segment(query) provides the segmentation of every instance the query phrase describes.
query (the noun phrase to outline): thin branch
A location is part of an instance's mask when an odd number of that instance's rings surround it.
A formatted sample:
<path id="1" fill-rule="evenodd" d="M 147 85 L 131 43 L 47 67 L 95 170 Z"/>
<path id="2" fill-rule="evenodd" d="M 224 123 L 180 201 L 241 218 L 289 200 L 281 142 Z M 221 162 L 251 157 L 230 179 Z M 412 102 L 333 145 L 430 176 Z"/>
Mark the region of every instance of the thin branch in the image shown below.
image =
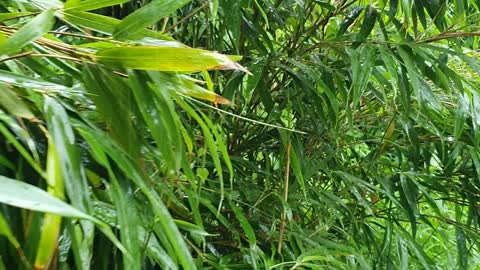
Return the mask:
<path id="1" fill-rule="evenodd" d="M 434 37 L 429 38 L 424 40 L 420 40 L 415 43 L 430 43 L 441 40 L 448 39 L 464 37 L 467 37 L 480 36 L 480 32 L 446 32 L 448 33 L 443 33 L 438 35 Z"/>
<path id="2" fill-rule="evenodd" d="M 80 62 L 80 60 L 76 58 L 68 56 L 61 55 L 55 54 L 47 54 L 33 53 L 29 55 L 31 56 L 44 57 L 55 58 L 67 60 L 78 62 Z"/>
<path id="3" fill-rule="evenodd" d="M 3 62 L 11 60 L 20 58 L 32 55 L 35 52 L 31 51 L 27 51 L 29 52 L 25 52 L 18 54 L 2 59 L 0 59 L 0 62 Z"/>

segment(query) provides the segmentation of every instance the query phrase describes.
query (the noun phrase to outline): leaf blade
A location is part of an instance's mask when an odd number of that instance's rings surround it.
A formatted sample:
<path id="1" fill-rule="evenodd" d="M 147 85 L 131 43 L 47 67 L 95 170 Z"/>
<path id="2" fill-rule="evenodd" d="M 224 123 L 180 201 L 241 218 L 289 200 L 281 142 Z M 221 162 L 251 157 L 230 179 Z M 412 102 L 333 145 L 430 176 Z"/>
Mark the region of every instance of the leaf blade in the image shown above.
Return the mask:
<path id="1" fill-rule="evenodd" d="M 54 17 L 54 11 L 51 9 L 43 12 L 34 18 L 15 33 L 4 43 L 0 45 L 0 55 L 7 55 L 12 53 L 20 49 L 39 38 L 52 29 L 55 20 Z"/>
<path id="2" fill-rule="evenodd" d="M 93 56 L 96 61 L 108 65 L 120 67 L 144 70 L 172 71 L 189 72 L 195 72 L 205 70 L 222 70 L 233 69 L 246 70 L 227 56 L 214 52 L 199 49 L 189 48 L 155 47 L 139 46 L 133 47 L 124 47 L 107 49 L 99 51 Z"/>
<path id="3" fill-rule="evenodd" d="M 137 33 L 146 27 L 154 23 L 163 17 L 168 15 L 172 13 L 179 8 L 186 4 L 192 0 L 170 0 L 158 1 L 158 0 L 146 5 L 132 13 L 122 20 L 120 24 L 118 24 L 115 31 L 113 35 L 115 37 L 127 37 Z"/>

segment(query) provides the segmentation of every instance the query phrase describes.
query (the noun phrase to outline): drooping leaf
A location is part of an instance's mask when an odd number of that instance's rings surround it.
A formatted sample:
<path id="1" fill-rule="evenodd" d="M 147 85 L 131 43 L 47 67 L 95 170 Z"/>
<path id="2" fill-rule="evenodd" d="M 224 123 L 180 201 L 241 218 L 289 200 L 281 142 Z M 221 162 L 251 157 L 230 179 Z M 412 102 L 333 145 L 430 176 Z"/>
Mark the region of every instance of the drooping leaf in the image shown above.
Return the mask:
<path id="1" fill-rule="evenodd" d="M 49 194 L 45 191 L 39 188 L 21 181 L 15 180 L 0 175 L 0 202 L 6 204 L 31 210 L 56 214 L 62 216 L 76 218 L 80 218 L 93 221 L 96 219 L 75 208 L 55 197 Z"/>
<path id="2" fill-rule="evenodd" d="M 153 47 L 139 46 L 134 47 L 127 47 L 106 49 L 98 52 L 93 56 L 94 60 L 100 63 L 116 67 L 130 68 L 134 69 L 147 70 L 171 71 L 194 72 L 205 70 L 225 70 L 232 69 L 245 70 L 243 67 L 233 61 L 227 56 L 214 52 L 207 51 L 199 49 L 186 48 Z"/>
<path id="3" fill-rule="evenodd" d="M 38 15 L 17 31 L 4 42 L 0 44 L 0 55 L 8 55 L 13 53 L 19 50 L 30 43 L 41 37 L 50 30 L 53 26 L 55 20 L 54 17 L 54 10 L 50 9 L 45 11 Z"/>

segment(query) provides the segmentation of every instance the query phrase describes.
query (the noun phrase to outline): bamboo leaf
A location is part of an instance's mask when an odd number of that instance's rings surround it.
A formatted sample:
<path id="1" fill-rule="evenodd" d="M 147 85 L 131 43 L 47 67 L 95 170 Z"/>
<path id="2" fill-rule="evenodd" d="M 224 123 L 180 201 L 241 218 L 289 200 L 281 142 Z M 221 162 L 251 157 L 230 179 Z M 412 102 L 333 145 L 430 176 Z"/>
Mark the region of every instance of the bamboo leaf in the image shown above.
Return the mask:
<path id="1" fill-rule="evenodd" d="M 18 2 L 26 3 L 30 4 L 38 9 L 42 10 L 53 9 L 59 9 L 63 7 L 63 3 L 61 1 L 57 0 L 18 0 Z"/>
<path id="2" fill-rule="evenodd" d="M 358 47 L 361 43 L 361 42 L 365 41 L 370 34 L 374 28 L 376 22 L 377 16 L 377 11 L 375 7 L 369 6 L 367 8 L 361 28 L 359 32 L 358 39 L 360 41 L 353 44 L 353 48 L 354 48 Z"/>
<path id="3" fill-rule="evenodd" d="M 71 24 L 81 26 L 96 32 L 104 34 L 109 35 L 113 34 L 117 26 L 121 21 L 117 19 L 110 17 L 98 14 L 83 11 L 69 10 L 64 12 L 64 19 Z M 133 35 L 129 35 L 125 40 L 141 40 L 145 39 L 162 40 L 166 40 L 170 41 L 177 46 L 185 46 L 180 43 L 175 41 L 170 37 L 161 33 L 152 31 L 147 29 L 141 29 L 137 34 Z M 172 43 L 168 45 L 173 46 Z"/>
<path id="4" fill-rule="evenodd" d="M 57 215 L 48 213 L 43 218 L 42 230 L 39 245 L 35 259 L 35 268 L 42 269 L 48 266 L 57 248 L 58 239 L 60 234 L 61 223 L 62 217 Z M 63 200 L 64 196 L 64 189 L 59 155 L 55 146 L 50 139 L 47 157 L 47 183 L 48 187 L 47 190 L 49 194 Z"/>
<path id="5" fill-rule="evenodd" d="M 246 71 L 243 67 L 233 61 L 227 56 L 214 52 L 207 51 L 199 49 L 186 48 L 153 47 L 139 46 L 134 47 L 130 47 L 114 48 L 102 50 L 96 53 L 94 58 L 97 62 L 111 66 L 144 70 L 174 71 L 189 72 L 196 72 L 204 70 L 219 70 L 236 69 Z"/>
<path id="6" fill-rule="evenodd" d="M 3 214 L 0 211 L 0 235 L 4 235 L 13 246 L 17 249 L 21 248 L 20 247 L 20 244 L 14 235 Z"/>
<path id="7" fill-rule="evenodd" d="M 197 269 L 190 254 L 190 252 L 172 217 L 167 208 L 160 198 L 158 194 L 152 191 L 148 185 L 144 181 L 138 170 L 117 146 L 102 132 L 98 130 L 92 130 L 83 124 L 77 123 L 77 128 L 81 134 L 90 144 L 95 145 L 109 155 L 112 159 L 119 167 L 123 171 L 127 177 L 135 183 L 145 195 L 152 206 L 152 210 L 155 214 L 162 229 L 166 232 L 166 236 L 169 242 L 173 247 L 180 262 L 184 269 Z M 101 140 L 103 144 L 95 143 Z"/>
<path id="8" fill-rule="evenodd" d="M 0 55 L 6 55 L 11 54 L 19 50 L 25 46 L 41 37 L 50 30 L 52 29 L 54 22 L 54 10 L 48 10 L 43 12 L 31 20 L 25 25 L 17 31 L 9 38 L 5 42 L 0 45 Z"/>
<path id="9" fill-rule="evenodd" d="M 49 194 L 45 191 L 32 185 L 16 180 L 8 178 L 4 176 L 0 176 L 0 202 L 6 204 L 10 205 L 35 211 L 51 213 L 66 217 L 86 219 L 88 220 L 95 221 L 95 218 L 75 208 L 55 197 Z"/>
<path id="10" fill-rule="evenodd" d="M 156 22 L 165 16 L 169 15 L 179 8 L 186 4 L 192 0 L 155 0 L 150 3 L 137 10 L 123 19 L 121 23 L 116 26 L 116 29 L 113 35 L 115 37 L 122 37 L 124 38 L 135 34 L 142 30 L 146 27 Z"/>
<path id="11" fill-rule="evenodd" d="M 250 247 L 252 247 L 256 246 L 257 241 L 255 233 L 251 225 L 248 221 L 245 215 L 240 207 L 238 207 L 232 199 L 228 197 L 228 202 L 241 226 L 246 235 L 247 238 L 250 245 Z"/>
<path id="12" fill-rule="evenodd" d="M 35 13 L 29 12 L 12 12 L 10 13 L 0 13 L 0 21 L 4 21 L 21 17 L 29 15 L 33 15 Z"/>
<path id="13" fill-rule="evenodd" d="M 31 88 L 48 91 L 64 90 L 68 90 L 69 88 L 63 85 L 34 78 L 27 76 L 22 75 L 13 73 L 8 71 L 0 70 L 0 82 L 20 87 L 27 88 Z"/>
<path id="14" fill-rule="evenodd" d="M 35 117 L 26 104 L 20 98 L 16 93 L 4 85 L 0 85 L 0 105 L 4 107 L 8 112 L 16 116 L 28 119 L 32 119 Z"/>
<path id="15" fill-rule="evenodd" d="M 86 11 L 98 9 L 111 6 L 122 4 L 131 1 L 129 0 L 69 0 L 65 3 L 64 8 L 65 10 L 69 10 Z"/>

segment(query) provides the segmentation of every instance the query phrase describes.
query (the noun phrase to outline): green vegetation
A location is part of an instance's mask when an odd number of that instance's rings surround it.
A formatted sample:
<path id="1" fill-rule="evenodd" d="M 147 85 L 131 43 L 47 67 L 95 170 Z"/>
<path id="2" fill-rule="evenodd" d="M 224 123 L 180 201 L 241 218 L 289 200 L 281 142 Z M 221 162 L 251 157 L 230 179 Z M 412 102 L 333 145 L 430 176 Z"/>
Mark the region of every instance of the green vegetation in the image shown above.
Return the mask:
<path id="1" fill-rule="evenodd" d="M 3 0 L 0 9 L 0 269 L 354 269 L 478 269 L 480 222 L 480 113 L 479 2 L 468 0 L 445 1 L 261 0 Z"/>

